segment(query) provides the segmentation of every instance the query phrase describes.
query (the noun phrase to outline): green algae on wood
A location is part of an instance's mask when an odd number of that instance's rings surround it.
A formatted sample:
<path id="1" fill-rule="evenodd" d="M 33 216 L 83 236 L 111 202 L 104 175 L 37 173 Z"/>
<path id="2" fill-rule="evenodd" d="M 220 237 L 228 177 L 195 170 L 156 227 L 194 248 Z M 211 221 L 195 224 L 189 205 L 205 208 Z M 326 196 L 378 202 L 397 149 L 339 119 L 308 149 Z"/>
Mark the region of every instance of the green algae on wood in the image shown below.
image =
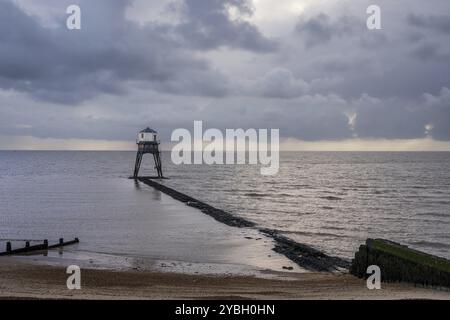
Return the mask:
<path id="1" fill-rule="evenodd" d="M 382 281 L 393 282 L 408 282 L 426 286 L 445 287 L 450 288 L 450 261 L 446 259 L 415 250 L 403 245 L 388 240 L 380 239 L 367 239 L 365 245 L 361 245 L 352 262 L 350 273 L 362 278 L 368 277 L 366 271 L 368 266 L 372 265 L 376 265 L 380 267 Z"/>

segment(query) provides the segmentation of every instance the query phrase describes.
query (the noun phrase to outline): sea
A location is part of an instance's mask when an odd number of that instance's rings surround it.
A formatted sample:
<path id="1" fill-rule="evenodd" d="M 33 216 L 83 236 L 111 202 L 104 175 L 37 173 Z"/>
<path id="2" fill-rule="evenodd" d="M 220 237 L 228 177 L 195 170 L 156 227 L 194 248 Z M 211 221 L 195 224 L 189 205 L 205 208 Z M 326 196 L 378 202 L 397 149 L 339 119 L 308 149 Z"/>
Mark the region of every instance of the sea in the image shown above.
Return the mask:
<path id="1" fill-rule="evenodd" d="M 278 175 L 268 176 L 261 175 L 259 165 L 174 165 L 169 152 L 162 152 L 163 173 L 169 178 L 162 183 L 220 209 L 254 222 L 260 227 L 278 230 L 283 235 L 332 255 L 350 259 L 367 238 L 385 238 L 433 254 L 450 259 L 450 153 L 442 152 L 281 152 L 280 157 L 280 169 Z M 131 252 L 138 255 L 151 245 L 144 235 L 150 230 L 145 226 L 154 223 L 146 214 L 154 204 L 151 199 L 159 196 L 149 187 L 142 187 L 129 178 L 134 168 L 135 152 L 98 151 L 0 151 L 0 240 L 57 238 L 62 234 L 69 236 L 82 235 L 89 238 L 90 249 L 102 252 Z M 143 159 L 141 175 L 155 176 L 153 159 L 149 156 Z M 191 232 L 207 234 L 208 230 L 196 225 Z"/>

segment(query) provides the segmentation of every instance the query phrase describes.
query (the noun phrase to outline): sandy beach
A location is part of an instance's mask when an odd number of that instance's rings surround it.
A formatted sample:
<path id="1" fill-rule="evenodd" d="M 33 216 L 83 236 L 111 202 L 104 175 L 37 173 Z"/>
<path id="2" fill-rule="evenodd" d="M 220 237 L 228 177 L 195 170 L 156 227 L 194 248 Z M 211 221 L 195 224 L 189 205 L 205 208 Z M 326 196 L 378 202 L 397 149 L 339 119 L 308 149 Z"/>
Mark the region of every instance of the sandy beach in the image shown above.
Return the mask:
<path id="1" fill-rule="evenodd" d="M 194 275 L 146 271 L 126 270 L 118 271 L 94 269 L 82 269 L 82 290 L 68 290 L 66 286 L 67 277 L 65 268 L 59 266 L 39 265 L 28 263 L 16 258 L 3 258 L 0 263 L 0 299 L 7 299 L 115 299 L 250 299 L 450 299 L 450 292 L 419 288 L 406 284 L 383 284 L 382 290 L 368 290 L 364 281 L 347 274 L 315 273 L 289 273 L 266 271 L 274 277 L 271 279 L 253 276 L 217 275 Z"/>

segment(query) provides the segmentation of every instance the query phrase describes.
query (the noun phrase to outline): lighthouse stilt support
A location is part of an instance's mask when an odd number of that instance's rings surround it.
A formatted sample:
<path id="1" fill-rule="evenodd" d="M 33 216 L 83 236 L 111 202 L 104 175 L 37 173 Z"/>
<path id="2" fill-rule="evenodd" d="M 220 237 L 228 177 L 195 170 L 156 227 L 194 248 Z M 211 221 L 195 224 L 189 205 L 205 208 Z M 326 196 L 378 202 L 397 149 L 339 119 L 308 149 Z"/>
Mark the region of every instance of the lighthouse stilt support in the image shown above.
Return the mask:
<path id="1" fill-rule="evenodd" d="M 156 153 L 154 153 L 153 156 L 154 156 L 155 168 L 156 169 L 158 174 L 158 178 L 163 178 L 162 168 L 160 156 L 160 152 Z"/>
<path id="2" fill-rule="evenodd" d="M 143 156 L 143 152 L 139 151 L 138 150 L 136 157 L 134 173 L 134 178 L 136 179 L 138 176 Z"/>
<path id="3" fill-rule="evenodd" d="M 135 164 L 134 175 L 133 177 L 136 179 L 138 178 L 140 168 L 142 161 L 143 156 L 145 153 L 149 153 L 150 152 L 145 152 L 140 150 L 137 152 Z M 155 164 L 155 169 L 157 170 L 158 178 L 163 178 L 162 165 L 161 163 L 160 152 L 151 152 L 153 155 L 154 160 Z"/>

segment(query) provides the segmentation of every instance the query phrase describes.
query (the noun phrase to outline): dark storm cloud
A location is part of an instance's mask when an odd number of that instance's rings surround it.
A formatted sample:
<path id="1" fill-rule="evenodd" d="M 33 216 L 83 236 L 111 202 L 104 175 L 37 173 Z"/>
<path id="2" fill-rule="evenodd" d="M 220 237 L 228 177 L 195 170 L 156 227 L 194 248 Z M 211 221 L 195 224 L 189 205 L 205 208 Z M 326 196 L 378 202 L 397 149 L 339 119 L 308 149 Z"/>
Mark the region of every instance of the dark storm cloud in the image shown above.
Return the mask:
<path id="1" fill-rule="evenodd" d="M 410 38 L 416 45 L 411 52 L 411 56 L 422 61 L 429 62 L 441 62 L 445 63 L 450 61 L 450 49 L 448 45 L 448 37 L 450 34 L 450 15 L 432 14 L 434 15 L 416 14 L 408 14 L 406 20 L 409 26 L 411 26 L 416 33 L 411 33 Z"/>
<path id="2" fill-rule="evenodd" d="M 405 101 L 398 99 L 381 100 L 363 96 L 355 105 L 357 112 L 357 116 L 355 130 L 360 138 L 378 138 L 395 139 L 400 138 L 407 139 L 411 139 L 429 136 L 437 140 L 450 140 L 450 90 L 444 87 L 437 95 L 425 94 L 418 100 L 414 101 Z"/>
<path id="3" fill-rule="evenodd" d="M 430 92 L 435 94 L 444 87 L 450 87 L 450 43 L 435 33 L 425 34 L 418 28 L 411 28 L 409 23 L 405 23 L 408 12 L 388 12 L 387 5 L 383 5 L 382 12 L 383 29 L 371 31 L 367 29 L 363 14 L 357 16 L 352 12 L 334 15 L 323 13 L 316 14 L 300 19 L 294 29 L 297 36 L 304 44 L 306 50 L 297 55 L 303 57 L 302 63 L 297 71 L 307 83 L 311 83 L 311 93 L 336 93 L 347 99 L 355 99 L 366 93 L 373 96 L 385 99 L 396 97 L 407 99 L 417 99 L 425 92 Z M 444 23 L 438 23 L 443 31 Z M 365 13 L 364 5 L 360 12 Z M 398 17 L 405 17 L 405 21 Z"/>
<path id="4" fill-rule="evenodd" d="M 439 43 L 433 42 L 423 42 L 417 46 L 411 53 L 413 57 L 414 57 L 424 61 L 441 61 L 446 62 L 450 61 L 450 52 L 447 53 L 442 51 L 442 47 Z"/>
<path id="5" fill-rule="evenodd" d="M 423 108 L 419 108 L 407 104 L 405 105 L 398 101 L 370 101 L 374 98 L 363 97 L 360 102 L 357 109 L 357 116 L 355 124 L 355 130 L 360 138 L 377 138 L 396 139 L 394 138 L 407 139 L 421 137 L 425 137 L 425 128 L 427 121 Z"/>
<path id="6" fill-rule="evenodd" d="M 407 15 L 407 21 L 411 26 L 429 29 L 435 31 L 445 34 L 450 34 L 450 15 L 434 15 L 412 14 Z"/>
<path id="7" fill-rule="evenodd" d="M 347 116 L 339 109 L 329 105 L 322 105 L 319 107 L 313 105 L 297 105 L 295 109 L 288 114 L 283 114 L 279 121 L 275 121 L 279 126 L 285 128 L 283 134 L 290 137 L 301 137 L 302 140 L 310 141 L 323 140 L 339 140 L 352 138 L 353 133 L 349 127 Z"/>
<path id="8" fill-rule="evenodd" d="M 309 89 L 309 85 L 302 79 L 294 76 L 291 71 L 281 68 L 275 68 L 266 73 L 262 78 L 257 81 L 255 91 L 256 89 L 256 93 L 264 97 L 273 98 L 289 99 L 301 96 L 306 93 Z"/>
<path id="9" fill-rule="evenodd" d="M 70 31 L 65 28 L 65 20 L 61 19 L 59 28 L 45 28 L 15 5 L 8 1 L 1 1 L 0 6 L 0 39 L 2 43 L 0 50 L 0 86 L 30 93 L 34 98 L 68 104 L 76 103 L 94 97 L 101 93 L 122 94 L 127 90 L 124 81 L 145 81 L 152 88 L 176 94 L 211 96 L 223 96 L 228 92 L 227 80 L 216 71 L 210 69 L 205 61 L 194 57 L 191 48 L 182 47 L 186 40 L 175 40 L 174 30 L 169 26 L 151 23 L 142 26 L 125 19 L 125 8 L 130 1 L 116 1 L 77 1 L 82 8 L 82 31 Z M 223 45 L 229 40 L 234 39 L 243 28 L 241 41 L 232 41 L 231 46 L 252 46 L 262 50 L 269 49 L 271 42 L 264 40 L 257 30 L 247 23 L 233 24 L 223 17 L 220 24 L 215 27 L 216 32 L 213 36 L 220 36 Z M 196 3 L 186 3 L 190 14 L 198 15 L 199 7 Z M 65 6 L 61 4 L 61 12 L 65 14 Z M 206 27 L 208 21 L 202 21 Z"/>
<path id="10" fill-rule="evenodd" d="M 443 88 L 438 95 L 425 94 L 424 97 L 426 109 L 425 110 L 429 119 L 429 123 L 428 123 L 431 127 L 430 131 L 430 135 L 434 138 L 440 140 L 450 140 L 450 88 Z"/>
<path id="11" fill-rule="evenodd" d="M 305 44 L 309 47 L 322 44 L 326 44 L 336 37 L 339 37 L 353 33 L 360 23 L 357 18 L 349 16 L 342 16 L 335 20 L 325 13 L 321 13 L 308 19 L 299 21 L 295 28 L 295 32 L 304 37 Z"/>
<path id="12" fill-rule="evenodd" d="M 241 20 L 232 20 L 229 15 L 227 10 L 232 8 L 241 14 L 250 14 L 252 10 L 247 0 L 185 0 L 184 13 L 184 20 L 181 24 L 177 26 L 177 31 L 184 37 L 188 44 L 205 49 L 212 49 L 223 46 L 234 48 L 240 48 L 257 52 L 269 52 L 274 51 L 277 47 L 277 43 L 273 40 L 269 39 L 262 35 L 256 27 L 245 21 Z"/>

